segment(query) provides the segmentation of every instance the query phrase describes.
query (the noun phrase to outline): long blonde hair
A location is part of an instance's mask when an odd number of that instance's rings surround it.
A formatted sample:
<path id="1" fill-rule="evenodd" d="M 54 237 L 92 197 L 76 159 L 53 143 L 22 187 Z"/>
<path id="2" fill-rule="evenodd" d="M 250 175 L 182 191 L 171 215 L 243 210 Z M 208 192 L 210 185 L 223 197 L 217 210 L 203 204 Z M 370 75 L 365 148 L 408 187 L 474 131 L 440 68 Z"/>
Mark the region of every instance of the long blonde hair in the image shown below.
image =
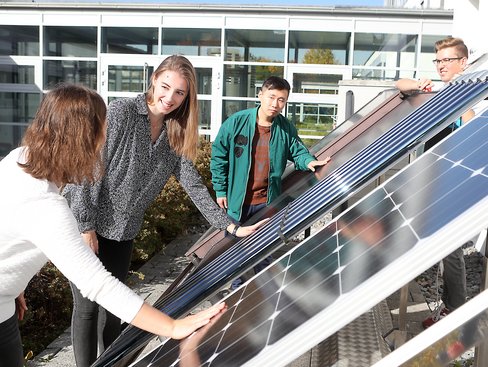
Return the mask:
<path id="1" fill-rule="evenodd" d="M 158 78 L 160 74 L 166 71 L 172 71 L 177 72 L 187 81 L 188 87 L 188 92 L 186 97 L 180 106 L 165 117 L 169 142 L 172 149 L 178 154 L 192 160 L 196 158 L 198 143 L 198 113 L 197 90 L 195 69 L 188 59 L 179 55 L 172 55 L 165 59 L 154 72 L 151 78 L 151 82 L 146 93 L 146 103 L 153 104 L 154 88 L 153 82 Z"/>
<path id="2" fill-rule="evenodd" d="M 106 106 L 102 98 L 95 91 L 82 86 L 70 84 L 61 84 L 46 94 L 43 98 L 32 122 L 26 131 L 22 143 L 27 149 L 26 163 L 20 165 L 28 173 L 37 179 L 44 179 L 63 185 L 70 183 L 80 184 L 85 181 L 92 182 L 102 175 L 102 157 L 101 152 L 105 140 L 106 118 Z"/>

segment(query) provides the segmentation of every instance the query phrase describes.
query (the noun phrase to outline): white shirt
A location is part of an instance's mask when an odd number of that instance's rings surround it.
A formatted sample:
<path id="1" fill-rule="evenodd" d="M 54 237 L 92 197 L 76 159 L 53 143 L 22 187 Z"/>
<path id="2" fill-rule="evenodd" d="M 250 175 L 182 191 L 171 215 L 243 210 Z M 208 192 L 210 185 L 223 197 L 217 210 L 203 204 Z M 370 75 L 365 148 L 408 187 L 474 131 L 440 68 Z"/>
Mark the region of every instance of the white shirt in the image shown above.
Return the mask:
<path id="1" fill-rule="evenodd" d="M 30 280 L 49 259 L 71 281 L 78 287 L 84 296 L 98 303 L 124 321 L 131 322 L 143 304 L 143 300 L 117 279 L 107 272 L 96 256 L 83 241 L 78 229 L 77 223 L 65 199 L 59 195 L 59 189 L 55 184 L 46 180 L 35 179 L 24 171 L 16 162 L 23 162 L 23 148 L 17 148 L 0 162 L 0 323 L 11 317 L 15 311 L 15 299 L 25 288 Z"/>

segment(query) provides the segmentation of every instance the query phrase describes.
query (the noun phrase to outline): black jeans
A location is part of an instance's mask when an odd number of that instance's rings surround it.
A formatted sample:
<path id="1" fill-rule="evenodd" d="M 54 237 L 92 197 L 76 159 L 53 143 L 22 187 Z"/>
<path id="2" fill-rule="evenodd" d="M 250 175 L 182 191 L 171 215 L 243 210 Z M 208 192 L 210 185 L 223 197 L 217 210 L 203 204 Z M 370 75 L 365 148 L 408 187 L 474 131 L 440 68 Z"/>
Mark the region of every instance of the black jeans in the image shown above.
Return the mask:
<path id="1" fill-rule="evenodd" d="M 22 367 L 24 362 L 23 355 L 23 351 L 16 313 L 14 315 L 0 324 L 0 367 Z"/>
<path id="2" fill-rule="evenodd" d="M 100 328 L 102 331 L 99 336 L 99 305 L 82 296 L 77 287 L 71 283 L 71 287 L 74 301 L 71 328 L 71 334 L 75 360 L 77 367 L 88 367 L 96 360 L 98 347 L 102 353 L 121 333 L 121 320 L 106 310 L 106 321 Z M 126 280 L 129 269 L 133 246 L 133 241 L 115 241 L 104 238 L 97 234 L 99 246 L 99 252 L 98 256 L 105 267 L 115 277 L 123 282 Z"/>

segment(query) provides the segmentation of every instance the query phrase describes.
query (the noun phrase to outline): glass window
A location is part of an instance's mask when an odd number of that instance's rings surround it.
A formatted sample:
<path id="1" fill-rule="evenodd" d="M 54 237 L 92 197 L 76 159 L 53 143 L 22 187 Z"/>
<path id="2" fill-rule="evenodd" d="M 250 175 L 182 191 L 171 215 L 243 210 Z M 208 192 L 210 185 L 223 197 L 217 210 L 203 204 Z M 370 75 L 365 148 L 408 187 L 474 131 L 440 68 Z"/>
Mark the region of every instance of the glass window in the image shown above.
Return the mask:
<path id="1" fill-rule="evenodd" d="M 162 32 L 162 54 L 168 55 L 173 54 L 191 55 L 200 56 L 221 56 L 221 29 L 192 29 L 180 28 L 176 29 L 170 28 L 165 28 Z"/>
<path id="2" fill-rule="evenodd" d="M 39 105 L 41 93 L 5 92 L 0 92 L 0 157 L 4 156 L 10 151 L 19 145 L 26 129 L 29 123 L 33 118 Z"/>
<path id="3" fill-rule="evenodd" d="M 284 62 L 285 42 L 285 30 L 234 30 L 230 29 L 226 31 L 225 43 L 226 41 L 225 58 L 226 61 L 240 61 L 263 62 Z"/>
<path id="4" fill-rule="evenodd" d="M 292 91 L 295 93 L 318 94 L 338 94 L 338 85 L 339 81 L 343 79 L 341 74 L 308 74 L 294 73 L 293 76 L 293 84 Z"/>
<path id="5" fill-rule="evenodd" d="M 82 84 L 88 87 L 97 90 L 97 61 L 61 60 L 44 60 L 44 66 L 43 89 L 49 89 L 62 82 L 66 82 Z"/>
<path id="6" fill-rule="evenodd" d="M 107 53 L 141 54 L 151 54 L 156 55 L 158 50 L 158 28 L 152 28 L 110 27 L 105 27 L 101 29 L 102 43 L 102 52 Z"/>
<path id="7" fill-rule="evenodd" d="M 199 107 L 199 128 L 208 129 L 210 129 L 211 123 L 211 101 L 207 100 L 200 100 L 198 101 Z"/>
<path id="8" fill-rule="evenodd" d="M 300 136 L 311 136 L 316 138 L 325 136 L 333 129 L 333 125 L 336 119 L 337 111 L 337 105 L 333 104 L 301 103 L 287 103 L 287 116 L 294 124 L 297 128 Z"/>
<path id="9" fill-rule="evenodd" d="M 415 78 L 415 69 L 405 70 L 394 69 L 372 68 L 354 68 L 352 72 L 353 79 L 365 79 L 388 80 L 396 80 L 400 78 Z"/>
<path id="10" fill-rule="evenodd" d="M 288 61 L 291 63 L 318 64 L 333 64 L 346 65 L 348 58 L 348 51 L 351 37 L 351 33 L 343 32 L 290 31 L 289 36 L 289 48 Z"/>
<path id="11" fill-rule="evenodd" d="M 259 101 L 251 101 L 231 100 L 226 100 L 228 101 L 223 101 L 222 109 L 222 121 L 225 121 L 228 117 L 237 112 L 245 109 L 257 107 L 258 104 L 259 106 Z"/>
<path id="12" fill-rule="evenodd" d="M 110 65 L 108 68 L 108 90 L 112 92 L 137 92 L 141 93 L 146 91 L 149 83 L 149 77 L 153 72 L 153 67 L 139 66 L 126 66 Z"/>
<path id="13" fill-rule="evenodd" d="M 280 66 L 264 65 L 224 65 L 224 96 L 241 97 L 257 97 L 259 91 L 263 82 L 270 76 L 276 76 L 283 77 L 284 68 Z"/>
<path id="14" fill-rule="evenodd" d="M 0 55 L 37 56 L 39 56 L 39 26 L 20 26 L 2 25 L 0 28 Z"/>
<path id="15" fill-rule="evenodd" d="M 417 35 L 390 34 L 380 33 L 355 33 L 353 60 L 354 65 L 359 65 L 388 68 L 396 68 L 411 69 L 415 68 L 415 60 L 417 39 Z"/>
<path id="16" fill-rule="evenodd" d="M 210 68 L 205 68 L 195 67 L 197 82 L 197 94 L 211 95 L 212 93 L 212 69 Z"/>
<path id="17" fill-rule="evenodd" d="M 0 83 L 25 84 L 35 84 L 35 79 L 34 74 L 35 68 L 31 65 L 18 65 L 14 64 L 12 65 L 4 64 L 0 64 Z"/>
<path id="18" fill-rule="evenodd" d="M 47 56 L 72 57 L 97 57 L 97 28 L 95 27 L 46 26 L 44 29 L 44 55 Z"/>

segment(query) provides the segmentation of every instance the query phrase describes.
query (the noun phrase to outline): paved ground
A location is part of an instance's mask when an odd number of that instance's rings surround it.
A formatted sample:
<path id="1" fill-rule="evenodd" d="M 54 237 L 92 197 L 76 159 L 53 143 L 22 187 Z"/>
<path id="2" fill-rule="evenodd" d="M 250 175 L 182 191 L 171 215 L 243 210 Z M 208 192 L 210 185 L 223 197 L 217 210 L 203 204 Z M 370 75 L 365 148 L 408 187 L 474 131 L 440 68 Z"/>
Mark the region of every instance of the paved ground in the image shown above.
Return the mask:
<path id="1" fill-rule="evenodd" d="M 153 303 L 175 279 L 188 264 L 188 260 L 184 255 L 188 248 L 193 245 L 200 235 L 196 234 L 177 239 L 169 244 L 162 253 L 155 256 L 139 270 L 137 274 L 132 275 L 129 280 L 130 286 L 145 298 L 149 303 Z M 408 339 L 422 331 L 421 322 L 429 312 L 426 302 L 416 282 L 411 282 L 408 289 L 408 300 L 406 332 L 398 332 L 398 308 L 400 296 L 400 290 L 386 300 L 386 314 L 390 309 L 391 317 L 387 315 L 388 320 L 393 328 L 391 333 L 387 340 L 390 344 L 400 345 L 404 339 Z M 28 367 L 64 367 L 75 366 L 70 338 L 70 330 L 68 329 L 43 352 L 28 363 Z M 315 352 L 311 351 L 293 363 L 288 367 L 310 366 Z M 156 344 L 156 339 L 146 350 L 152 349 Z M 336 342 L 340 344 L 340 335 Z"/>

